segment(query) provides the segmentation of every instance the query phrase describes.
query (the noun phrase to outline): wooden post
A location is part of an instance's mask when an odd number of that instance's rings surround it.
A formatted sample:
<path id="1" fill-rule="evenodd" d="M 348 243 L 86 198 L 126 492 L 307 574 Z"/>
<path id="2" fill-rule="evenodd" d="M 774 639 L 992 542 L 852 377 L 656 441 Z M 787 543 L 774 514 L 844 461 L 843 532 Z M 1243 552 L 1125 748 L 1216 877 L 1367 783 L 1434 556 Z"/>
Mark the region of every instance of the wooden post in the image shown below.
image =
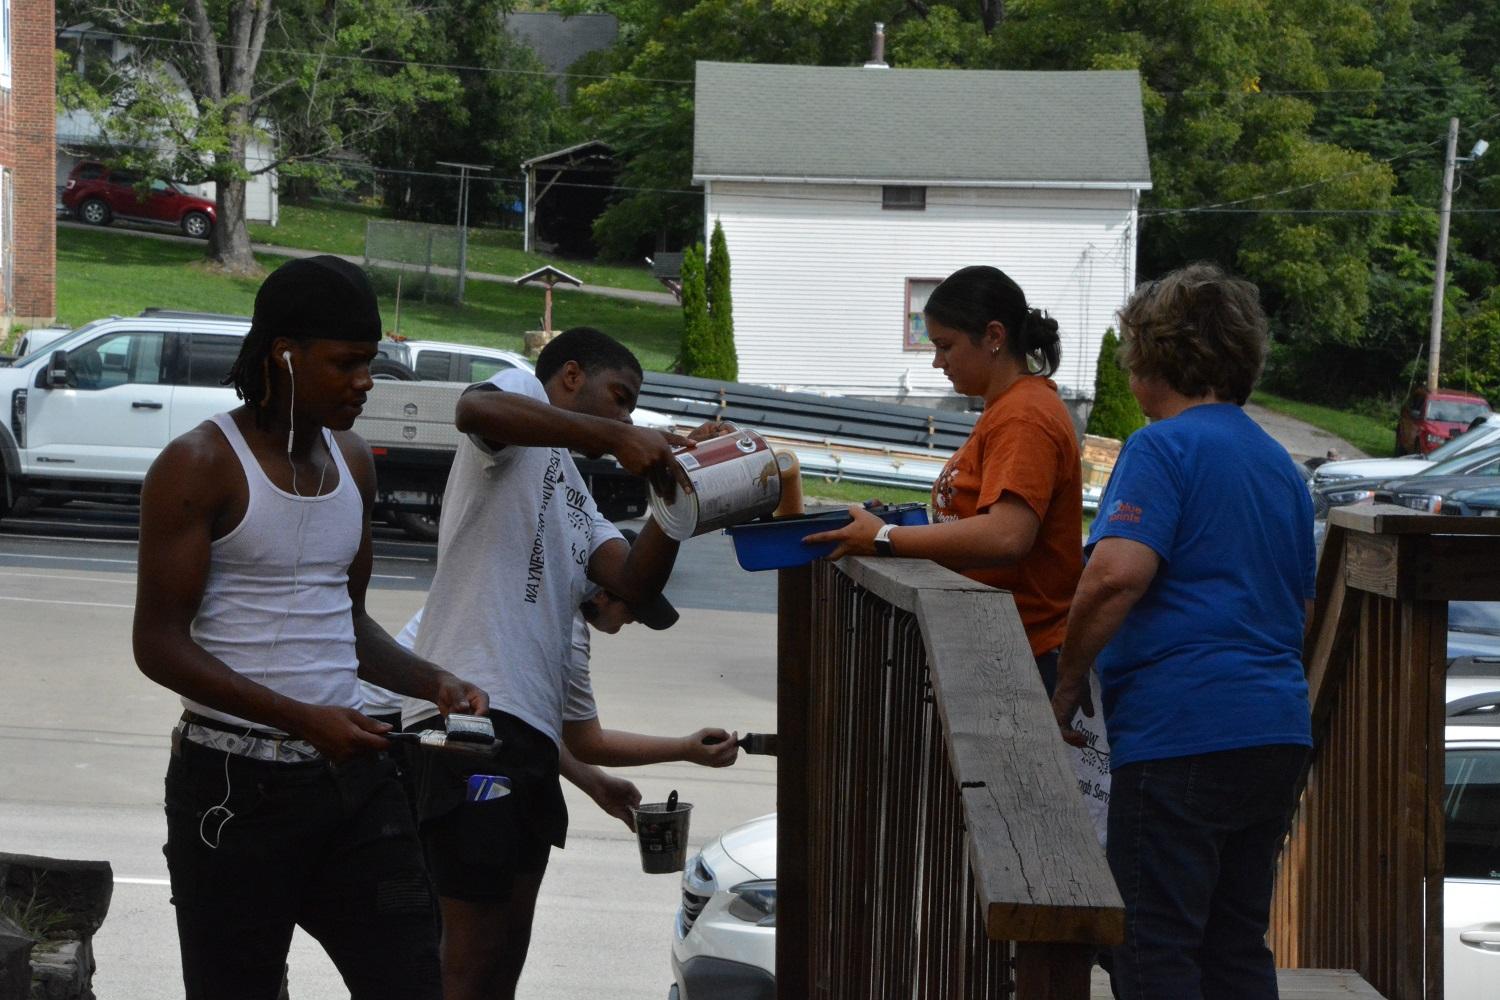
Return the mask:
<path id="1" fill-rule="evenodd" d="M 778 1000 L 807 1000 L 813 995 L 811 990 L 809 910 L 811 905 L 808 850 L 810 831 L 808 775 L 808 714 L 812 649 L 812 565 L 778 571 L 778 719 L 777 796 L 778 801 L 776 979 Z"/>
<path id="2" fill-rule="evenodd" d="M 549 278 L 545 281 L 544 302 L 544 317 L 543 328 L 545 333 L 551 333 L 552 329 L 552 297 L 554 280 Z"/>
<path id="3" fill-rule="evenodd" d="M 1093 947 L 1086 945 L 1050 943 L 1033 943 L 1021 942 L 1016 945 L 1016 996 L 1022 1000 L 1089 1000 Z"/>

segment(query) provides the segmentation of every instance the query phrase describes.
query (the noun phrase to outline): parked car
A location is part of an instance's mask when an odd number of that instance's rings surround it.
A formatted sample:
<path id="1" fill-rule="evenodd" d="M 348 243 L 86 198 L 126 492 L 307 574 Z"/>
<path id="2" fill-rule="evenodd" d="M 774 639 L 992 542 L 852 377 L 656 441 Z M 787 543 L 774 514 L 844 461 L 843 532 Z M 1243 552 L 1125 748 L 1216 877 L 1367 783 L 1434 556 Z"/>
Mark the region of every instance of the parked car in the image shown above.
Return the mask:
<path id="1" fill-rule="evenodd" d="M 1494 985 L 1500 976 L 1500 661 L 1464 659 L 1449 664 L 1447 690 L 1444 815 L 1446 820 L 1443 949 L 1445 1000 L 1478 1000 L 1495 995 Z"/>
<path id="2" fill-rule="evenodd" d="M 149 464 L 169 441 L 210 416 L 239 405 L 233 390 L 222 383 L 251 324 L 245 317 L 149 309 L 135 317 L 109 317 L 73 330 L 38 331 L 26 354 L 0 370 L 0 517 L 46 503 L 83 499 L 135 503 Z M 431 537 L 458 439 L 452 423 L 453 406 L 465 385 L 448 382 L 412 385 L 378 382 L 356 427 L 371 445 L 380 486 L 375 509 L 421 539 Z M 641 516 L 647 507 L 647 485 L 611 460 L 578 458 L 579 465 L 603 514 L 617 520 Z"/>
<path id="3" fill-rule="evenodd" d="M 1489 416 L 1492 411 L 1485 398 L 1470 393 L 1447 389 L 1439 389 L 1430 393 L 1423 387 L 1417 387 L 1408 397 L 1402 407 L 1396 430 L 1396 445 L 1398 454 L 1427 453 L 1467 430 L 1475 420 Z"/>
<path id="4" fill-rule="evenodd" d="M 1500 660 L 1464 658 L 1450 664 L 1448 672 L 1444 811 L 1446 824 L 1443 943 L 1445 1000 L 1486 1000 L 1494 996 L 1494 984 L 1500 976 Z M 670 957 L 674 978 L 668 1000 L 771 1000 L 775 997 L 774 962 L 776 851 L 776 814 L 771 814 L 724 833 L 689 861 L 683 879 L 683 901 L 676 918 Z M 1485 605 L 1485 619 L 1500 628 L 1500 604 Z"/>
<path id="5" fill-rule="evenodd" d="M 676 916 L 671 954 L 674 981 L 668 992 L 669 1000 L 775 1000 L 776 852 L 776 815 L 770 813 L 721 834 L 687 862 L 682 882 L 682 904 Z"/>
<path id="6" fill-rule="evenodd" d="M 190 237 L 207 239 L 216 223 L 216 206 L 213 201 L 188 193 L 172 181 L 146 178 L 134 171 L 117 168 L 93 161 L 81 161 L 71 170 L 61 196 L 62 205 L 79 220 L 94 225 L 109 225 L 114 219 L 179 228 Z"/>
<path id="7" fill-rule="evenodd" d="M 1417 473 L 1400 478 L 1336 479 L 1319 483 L 1315 477 L 1310 485 L 1316 518 L 1323 521 L 1331 508 L 1364 502 L 1389 502 L 1432 513 L 1443 512 L 1443 499 L 1446 494 L 1470 490 L 1489 489 L 1500 485 L 1500 467 L 1500 440 L 1457 453 L 1441 462 L 1424 462 Z M 1450 506 L 1448 513 L 1465 513 L 1459 506 Z"/>
<path id="8" fill-rule="evenodd" d="M 1436 462 L 1444 461 L 1457 455 L 1491 444 L 1500 444 L 1500 414 L 1491 414 L 1475 426 L 1424 455 L 1419 454 L 1396 458 L 1370 458 L 1325 462 L 1313 470 L 1312 483 L 1314 487 L 1326 485 L 1338 480 L 1349 481 L 1360 479 L 1389 479 L 1420 474 Z"/>

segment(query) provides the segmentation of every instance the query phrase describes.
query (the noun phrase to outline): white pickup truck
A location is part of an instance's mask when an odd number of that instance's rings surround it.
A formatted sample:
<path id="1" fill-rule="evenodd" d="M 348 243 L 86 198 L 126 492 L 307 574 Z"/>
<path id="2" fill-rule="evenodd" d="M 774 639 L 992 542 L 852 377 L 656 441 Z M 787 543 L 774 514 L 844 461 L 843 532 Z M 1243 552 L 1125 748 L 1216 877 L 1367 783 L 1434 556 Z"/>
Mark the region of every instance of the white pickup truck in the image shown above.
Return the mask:
<path id="1" fill-rule="evenodd" d="M 136 503 L 147 468 L 168 442 L 213 415 L 239 405 L 233 390 L 222 383 L 250 326 L 245 317 L 146 309 L 140 316 L 101 319 L 74 330 L 47 328 L 30 331 L 20 343 L 20 355 L 0 373 L 0 517 L 43 503 L 88 499 Z M 451 423 L 454 403 L 468 381 L 485 378 L 499 368 L 527 364 L 521 356 L 485 348 L 411 341 L 381 346 L 388 377 L 378 378 L 357 428 L 373 447 L 379 484 L 377 512 L 423 540 L 436 537 L 436 519 L 457 439 Z M 604 514 L 617 520 L 641 516 L 646 508 L 646 485 L 610 460 L 578 461 Z M 417 366 L 440 378 L 430 384 L 404 381 Z"/>

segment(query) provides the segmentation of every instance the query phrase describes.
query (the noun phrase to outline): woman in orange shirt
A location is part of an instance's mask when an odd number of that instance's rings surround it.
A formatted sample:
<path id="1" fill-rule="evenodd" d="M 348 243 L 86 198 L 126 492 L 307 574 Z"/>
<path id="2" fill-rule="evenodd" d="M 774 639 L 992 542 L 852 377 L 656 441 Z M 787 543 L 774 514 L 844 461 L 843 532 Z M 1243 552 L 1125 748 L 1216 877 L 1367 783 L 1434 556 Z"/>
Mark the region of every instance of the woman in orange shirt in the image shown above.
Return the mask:
<path id="1" fill-rule="evenodd" d="M 998 268 L 972 265 L 950 275 L 930 295 L 923 314 L 934 352 L 933 366 L 943 371 L 959 394 L 983 397 L 985 410 L 966 441 L 949 461 L 932 488 L 933 525 L 894 527 L 855 505 L 851 525 L 807 539 L 839 543 L 831 559 L 853 554 L 931 559 L 976 581 L 1011 592 L 1049 695 L 1053 687 L 1058 649 L 1063 643 L 1070 602 L 1082 570 L 1082 492 L 1080 458 L 1073 423 L 1049 376 L 1058 369 L 1060 354 L 1056 321 L 1028 305 L 1023 290 Z"/>

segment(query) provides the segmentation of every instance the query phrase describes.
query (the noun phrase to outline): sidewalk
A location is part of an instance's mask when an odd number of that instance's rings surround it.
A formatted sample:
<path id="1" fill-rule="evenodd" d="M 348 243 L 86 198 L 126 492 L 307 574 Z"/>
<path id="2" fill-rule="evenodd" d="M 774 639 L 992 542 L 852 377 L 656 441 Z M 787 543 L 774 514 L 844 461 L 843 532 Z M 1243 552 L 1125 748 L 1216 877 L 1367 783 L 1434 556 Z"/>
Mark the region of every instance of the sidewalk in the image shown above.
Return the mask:
<path id="1" fill-rule="evenodd" d="M 1255 404 L 1246 404 L 1244 408 L 1246 414 L 1275 439 L 1299 462 L 1312 458 L 1323 458 L 1331 450 L 1336 451 L 1340 459 L 1360 459 L 1368 457 L 1365 453 L 1335 435 L 1292 417 L 1271 411 Z"/>
<path id="2" fill-rule="evenodd" d="M 560 293 L 580 293 L 645 304 L 676 307 L 678 303 L 672 293 L 644 291 L 586 284 L 578 287 L 559 283 L 554 289 Z M 327 253 L 320 250 L 288 247 L 272 244 L 252 242 L 254 253 L 296 258 L 304 258 Z M 204 241 L 173 233 L 110 227 L 119 232 L 135 237 L 192 245 L 202 246 Z M 517 276 L 508 276 L 470 270 L 467 274 L 468 281 L 504 284 L 514 284 Z M 424 270 L 420 266 L 385 260 L 371 260 L 372 264 L 386 269 L 414 271 Z M 99 227 L 59 218 L 58 227 L 97 231 Z M 332 254 L 362 267 L 366 261 L 362 255 Z M 447 277 L 456 277 L 457 269 L 434 267 L 432 272 Z"/>

